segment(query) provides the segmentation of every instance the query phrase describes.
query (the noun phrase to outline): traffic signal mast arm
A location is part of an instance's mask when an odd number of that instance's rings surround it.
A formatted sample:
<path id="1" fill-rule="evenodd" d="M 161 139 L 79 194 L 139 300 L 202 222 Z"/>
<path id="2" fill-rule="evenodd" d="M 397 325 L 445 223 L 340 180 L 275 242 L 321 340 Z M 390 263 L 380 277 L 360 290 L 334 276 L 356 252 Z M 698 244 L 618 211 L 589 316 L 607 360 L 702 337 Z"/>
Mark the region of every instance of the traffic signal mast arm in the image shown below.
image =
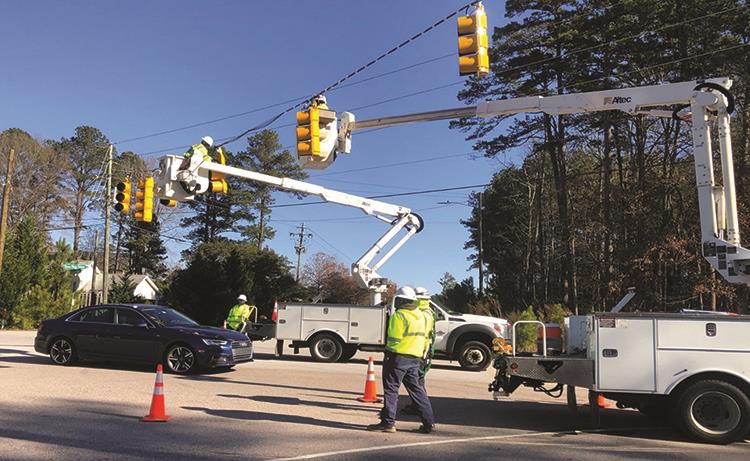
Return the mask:
<path id="1" fill-rule="evenodd" d="M 422 219 L 408 208 L 337 191 L 313 184 L 288 178 L 282 178 L 230 166 L 215 162 L 202 162 L 190 170 L 178 170 L 182 158 L 175 156 L 166 156 L 161 159 L 161 174 L 157 177 L 161 199 L 191 200 L 194 196 L 174 194 L 166 191 L 179 191 L 175 183 L 201 184 L 200 190 L 205 192 L 210 174 L 217 173 L 267 184 L 282 190 L 317 196 L 326 202 L 338 204 L 356 208 L 385 222 L 389 223 L 391 227 L 352 265 L 352 274 L 361 286 L 370 290 L 372 304 L 380 304 L 382 295 L 387 287 L 387 281 L 378 274 L 377 270 L 416 233 L 420 231 L 423 225 Z M 404 229 L 405 233 L 375 263 L 374 260 L 380 253 Z"/>
<path id="2" fill-rule="evenodd" d="M 729 91 L 732 81 L 725 77 L 705 80 L 552 96 L 533 96 L 487 101 L 471 106 L 356 121 L 354 115 L 348 112 L 341 113 L 338 135 L 338 151 L 348 153 L 351 149 L 351 136 L 354 131 L 420 122 L 453 119 L 465 117 L 488 117 L 540 112 L 555 115 L 616 110 L 633 115 L 647 115 L 661 117 L 677 117 L 691 121 L 695 171 L 698 192 L 703 256 L 730 283 L 750 284 L 750 251 L 741 246 L 737 212 L 730 128 L 730 115 L 734 107 L 733 97 Z M 714 177 L 711 126 L 714 122 L 718 128 L 718 141 L 721 163 L 722 185 L 717 185 Z M 686 115 L 680 112 L 689 107 Z"/>

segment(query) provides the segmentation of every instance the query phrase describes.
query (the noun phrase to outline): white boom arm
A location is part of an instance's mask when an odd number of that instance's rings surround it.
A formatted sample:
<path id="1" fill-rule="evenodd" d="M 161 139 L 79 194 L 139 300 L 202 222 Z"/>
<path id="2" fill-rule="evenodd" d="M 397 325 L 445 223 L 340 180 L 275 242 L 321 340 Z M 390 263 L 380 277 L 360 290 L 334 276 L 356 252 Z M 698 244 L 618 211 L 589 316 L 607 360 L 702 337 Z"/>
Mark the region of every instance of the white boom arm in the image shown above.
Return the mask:
<path id="1" fill-rule="evenodd" d="M 690 106 L 696 179 L 698 192 L 703 256 L 730 283 L 750 284 L 750 251 L 741 246 L 737 212 L 730 128 L 730 113 L 733 105 L 732 96 L 728 91 L 733 81 L 727 78 L 715 78 L 706 80 L 552 96 L 534 96 L 488 101 L 472 106 L 357 121 L 352 113 L 344 112 L 341 117 L 338 138 L 338 149 L 347 154 L 351 148 L 351 136 L 354 131 L 371 128 L 392 126 L 417 122 L 442 120 L 466 117 L 487 117 L 538 112 L 554 115 L 615 110 L 633 114 L 642 114 L 661 117 L 674 117 L 677 111 L 667 110 L 673 106 Z M 710 122 L 714 122 L 718 128 L 719 152 L 721 160 L 722 185 L 716 185 L 714 172 Z"/>
<path id="2" fill-rule="evenodd" d="M 315 195 L 327 202 L 334 203 L 356 208 L 392 225 L 387 232 L 376 241 L 352 266 L 352 274 L 361 286 L 370 290 L 372 305 L 380 304 L 383 292 L 387 289 L 387 280 L 378 274 L 378 269 L 416 233 L 422 229 L 423 223 L 420 217 L 407 208 L 345 193 L 325 188 L 321 186 L 288 178 L 281 178 L 217 163 L 197 161 L 195 165 L 185 170 L 179 170 L 183 158 L 175 156 L 164 156 L 160 162 L 160 174 L 156 179 L 160 198 L 187 200 L 193 199 L 193 194 L 185 191 L 180 184 L 199 186 L 198 190 L 207 191 L 210 171 L 275 186 L 280 189 L 310 195 Z M 407 231 L 377 262 L 373 263 L 378 254 L 403 230 Z"/>

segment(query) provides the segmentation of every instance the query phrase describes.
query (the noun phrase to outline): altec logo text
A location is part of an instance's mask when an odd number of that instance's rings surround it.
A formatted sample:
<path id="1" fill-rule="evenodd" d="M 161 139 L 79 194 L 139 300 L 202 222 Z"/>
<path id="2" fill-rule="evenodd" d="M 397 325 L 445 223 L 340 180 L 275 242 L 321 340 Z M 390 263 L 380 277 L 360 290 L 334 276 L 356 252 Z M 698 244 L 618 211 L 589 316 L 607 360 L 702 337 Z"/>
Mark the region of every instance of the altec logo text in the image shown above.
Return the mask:
<path id="1" fill-rule="evenodd" d="M 605 105 L 612 104 L 619 104 L 630 103 L 631 101 L 631 97 L 621 97 L 617 96 L 615 97 L 605 97 L 604 99 L 604 103 Z"/>

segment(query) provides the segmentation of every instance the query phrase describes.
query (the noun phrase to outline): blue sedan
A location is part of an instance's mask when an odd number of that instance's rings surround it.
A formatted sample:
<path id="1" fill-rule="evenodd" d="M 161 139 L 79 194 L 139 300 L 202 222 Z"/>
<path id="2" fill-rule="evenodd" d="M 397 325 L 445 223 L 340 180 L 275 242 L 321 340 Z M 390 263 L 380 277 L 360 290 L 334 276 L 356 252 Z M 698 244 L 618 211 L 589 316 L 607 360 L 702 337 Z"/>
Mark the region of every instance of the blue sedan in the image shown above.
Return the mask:
<path id="1" fill-rule="evenodd" d="M 227 368 L 243 362 L 252 361 L 252 345 L 245 334 L 225 329 L 200 325 L 183 314 L 169 307 L 143 304 L 111 304 L 86 307 L 64 315 L 56 319 L 42 321 L 35 339 L 35 350 L 40 353 L 48 354 L 53 362 L 60 365 L 70 365 L 79 360 L 101 360 L 151 364 L 163 362 L 168 370 L 174 373 L 185 374 L 201 369 Z"/>

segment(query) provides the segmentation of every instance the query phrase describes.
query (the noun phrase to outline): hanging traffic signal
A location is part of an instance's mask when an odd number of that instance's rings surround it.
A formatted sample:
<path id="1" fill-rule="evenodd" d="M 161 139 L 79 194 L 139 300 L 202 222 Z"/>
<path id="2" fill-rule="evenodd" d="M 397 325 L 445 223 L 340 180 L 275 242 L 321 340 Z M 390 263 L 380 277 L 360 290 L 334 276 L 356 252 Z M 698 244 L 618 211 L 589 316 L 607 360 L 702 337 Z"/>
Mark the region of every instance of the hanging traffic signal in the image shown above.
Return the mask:
<path id="1" fill-rule="evenodd" d="M 116 185 L 117 192 L 115 196 L 116 204 L 115 202 L 114 209 L 118 212 L 124 214 L 128 214 L 130 206 L 132 194 L 132 185 L 129 179 L 125 179 Z"/>
<path id="2" fill-rule="evenodd" d="M 297 150 L 298 156 L 318 156 L 321 154 L 320 145 L 319 109 L 315 106 L 311 106 L 305 111 L 301 111 L 296 113 L 297 126 L 296 130 L 297 144 Z"/>
<path id="3" fill-rule="evenodd" d="M 137 221 L 151 222 L 153 218 L 154 178 L 152 177 L 148 177 L 137 182 L 137 186 L 135 210 L 136 210 L 134 216 Z"/>
<path id="4" fill-rule="evenodd" d="M 226 194 L 228 190 L 228 185 L 226 179 L 226 174 L 214 171 L 210 171 L 209 173 L 211 192 L 217 193 Z M 216 156 L 215 161 L 222 165 L 226 165 L 226 157 L 224 151 L 222 147 L 218 147 L 216 150 Z"/>
<path id="5" fill-rule="evenodd" d="M 488 75 L 489 69 L 488 42 L 487 27 L 487 17 L 483 6 L 481 2 L 476 4 L 475 10 L 471 15 L 465 16 L 459 16 L 457 20 L 458 32 L 459 75 L 469 75 L 474 74 L 478 76 Z"/>
<path id="6" fill-rule="evenodd" d="M 309 109 L 296 113 L 297 125 L 296 132 L 298 161 L 303 168 L 323 169 L 333 162 L 338 141 L 338 135 L 336 113 L 327 106 L 325 96 L 319 94 L 311 102 Z"/>

